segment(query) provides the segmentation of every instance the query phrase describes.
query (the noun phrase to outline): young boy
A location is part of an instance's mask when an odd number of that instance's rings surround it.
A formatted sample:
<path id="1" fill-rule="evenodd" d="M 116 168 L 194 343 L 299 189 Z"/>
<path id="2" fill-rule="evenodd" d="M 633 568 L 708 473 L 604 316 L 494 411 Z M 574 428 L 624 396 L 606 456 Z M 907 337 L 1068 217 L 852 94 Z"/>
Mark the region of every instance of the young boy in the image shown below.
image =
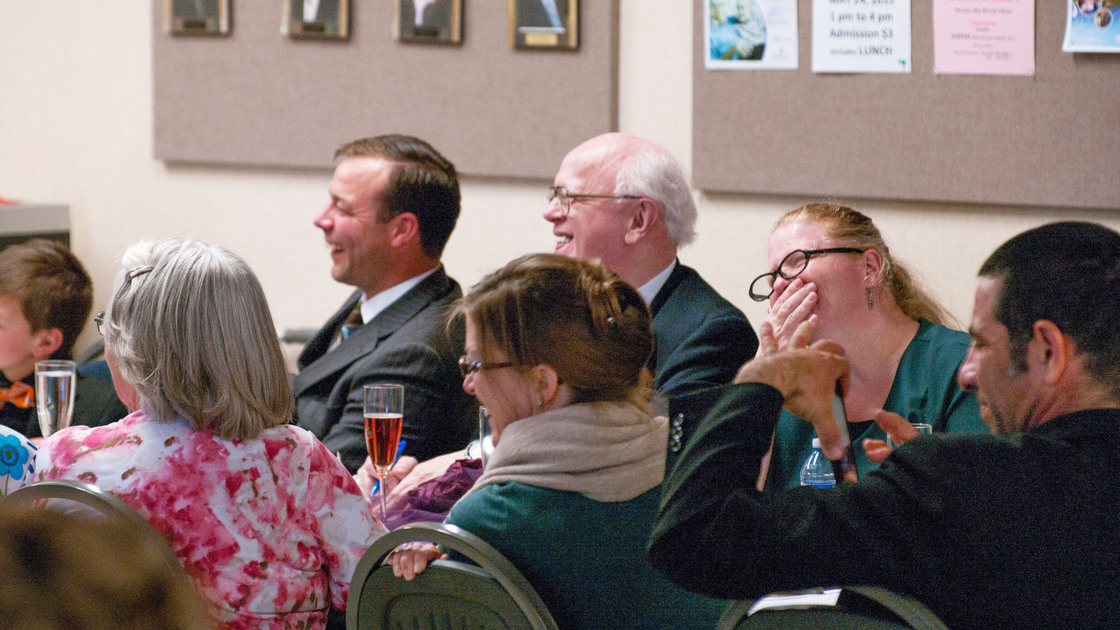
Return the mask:
<path id="1" fill-rule="evenodd" d="M 92 282 L 80 262 L 62 245 L 52 241 L 37 239 L 0 250 L 0 423 L 32 438 L 41 436 L 34 404 L 34 370 L 36 361 L 50 359 L 71 359 L 73 345 L 88 319 L 92 302 Z M 100 426 L 124 417 L 129 411 L 116 396 L 111 382 L 97 377 L 78 375 L 71 425 Z"/>

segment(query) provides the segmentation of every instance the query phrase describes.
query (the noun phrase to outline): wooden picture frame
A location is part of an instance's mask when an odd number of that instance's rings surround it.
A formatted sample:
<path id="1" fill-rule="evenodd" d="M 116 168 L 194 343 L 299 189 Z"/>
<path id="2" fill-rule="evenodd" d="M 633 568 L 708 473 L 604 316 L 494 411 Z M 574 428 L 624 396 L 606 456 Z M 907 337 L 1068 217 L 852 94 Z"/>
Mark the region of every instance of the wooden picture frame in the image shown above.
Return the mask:
<path id="1" fill-rule="evenodd" d="M 231 4 L 229 0 L 164 0 L 164 31 L 174 36 L 215 36 L 228 35 L 230 31 Z"/>
<path id="2" fill-rule="evenodd" d="M 509 28 L 510 43 L 514 48 L 524 49 L 577 50 L 579 45 L 579 0 L 508 0 Z"/>
<path id="3" fill-rule="evenodd" d="M 284 31 L 292 38 L 326 39 L 343 40 L 349 39 L 350 9 L 350 0 L 284 0 Z M 312 16 L 305 15 L 309 10 L 315 12 Z"/>
<path id="4" fill-rule="evenodd" d="M 393 36 L 400 42 L 427 44 L 460 45 L 462 41 L 463 0 L 393 0 Z"/>

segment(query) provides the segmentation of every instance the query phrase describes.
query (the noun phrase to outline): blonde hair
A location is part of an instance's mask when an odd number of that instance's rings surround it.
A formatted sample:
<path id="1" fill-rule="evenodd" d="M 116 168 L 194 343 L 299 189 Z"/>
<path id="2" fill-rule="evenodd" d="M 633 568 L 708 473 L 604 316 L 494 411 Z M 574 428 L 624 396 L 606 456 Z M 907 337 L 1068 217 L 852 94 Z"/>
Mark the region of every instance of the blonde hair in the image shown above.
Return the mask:
<path id="1" fill-rule="evenodd" d="M 556 371 L 561 382 L 567 384 L 573 393 L 573 402 L 616 401 L 630 400 L 639 404 L 648 403 L 652 396 L 651 377 L 646 366 L 654 348 L 649 309 L 638 292 L 600 264 L 552 254 L 534 254 L 518 258 L 482 279 L 456 306 L 455 315 L 468 317 L 477 327 L 484 347 L 498 349 L 515 365 L 525 367 L 547 364 Z"/>
<path id="2" fill-rule="evenodd" d="M 909 271 L 900 263 L 894 260 L 880 232 L 869 217 L 849 207 L 834 203 L 810 203 L 793 210 L 781 217 L 774 228 L 797 223 L 808 223 L 823 226 L 827 231 L 827 238 L 830 243 L 839 246 L 857 247 L 861 249 L 873 249 L 879 252 L 883 258 L 882 279 L 900 310 L 908 317 L 915 320 L 924 319 L 936 324 L 953 323 L 953 317 L 915 281 Z"/>
<path id="3" fill-rule="evenodd" d="M 168 238 L 134 244 L 122 255 L 123 270 L 118 274 L 117 287 L 103 326 L 107 348 L 115 356 L 121 375 L 139 392 L 141 409 L 160 421 L 183 417 L 197 429 L 210 429 L 224 439 L 254 439 L 265 429 L 289 422 L 293 408 L 292 391 L 275 327 L 260 283 L 242 259 L 225 249 L 191 240 Z"/>

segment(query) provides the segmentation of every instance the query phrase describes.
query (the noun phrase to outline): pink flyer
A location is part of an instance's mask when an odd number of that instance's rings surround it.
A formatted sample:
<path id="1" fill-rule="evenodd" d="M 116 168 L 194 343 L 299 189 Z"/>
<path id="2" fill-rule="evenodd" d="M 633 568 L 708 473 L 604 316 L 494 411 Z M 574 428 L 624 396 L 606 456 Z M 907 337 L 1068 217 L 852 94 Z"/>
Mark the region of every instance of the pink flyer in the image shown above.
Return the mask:
<path id="1" fill-rule="evenodd" d="M 934 72 L 940 74 L 1002 75 L 1033 75 L 1035 66 L 1034 58 L 1035 36 L 1034 20 L 1035 0 L 933 0 Z"/>

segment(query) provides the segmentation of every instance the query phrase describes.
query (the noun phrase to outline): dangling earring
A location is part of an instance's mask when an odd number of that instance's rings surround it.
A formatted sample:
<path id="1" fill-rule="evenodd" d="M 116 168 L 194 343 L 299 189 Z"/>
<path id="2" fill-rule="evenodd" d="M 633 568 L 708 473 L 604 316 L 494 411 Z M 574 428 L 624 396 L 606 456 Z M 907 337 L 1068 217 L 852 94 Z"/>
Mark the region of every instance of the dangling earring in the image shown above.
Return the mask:
<path id="1" fill-rule="evenodd" d="M 874 306 L 874 296 L 872 288 L 867 288 L 867 304 L 869 310 L 873 310 Z"/>

